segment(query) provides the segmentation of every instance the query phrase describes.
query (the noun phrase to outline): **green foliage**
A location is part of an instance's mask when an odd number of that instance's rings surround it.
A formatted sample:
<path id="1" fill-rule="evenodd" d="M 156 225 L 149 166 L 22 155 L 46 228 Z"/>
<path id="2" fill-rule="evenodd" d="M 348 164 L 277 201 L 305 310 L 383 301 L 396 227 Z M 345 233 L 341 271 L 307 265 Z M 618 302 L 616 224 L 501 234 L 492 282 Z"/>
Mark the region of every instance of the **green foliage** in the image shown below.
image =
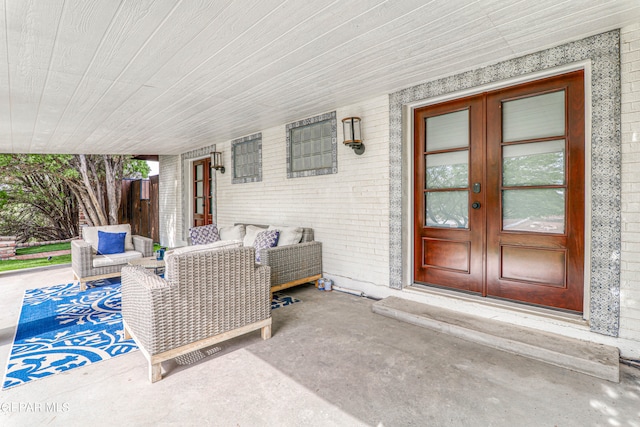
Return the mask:
<path id="1" fill-rule="evenodd" d="M 522 156 L 505 157 L 503 161 L 503 176 L 505 186 L 521 186 L 544 185 L 562 185 L 564 182 L 564 152 L 554 152 L 552 153 L 545 153 Z"/>
<path id="2" fill-rule="evenodd" d="M 3 190 L 0 190 L 0 210 L 3 210 L 5 207 L 8 201 L 8 195 L 7 191 Z"/>
<path id="3" fill-rule="evenodd" d="M 125 163 L 123 169 L 123 178 L 147 178 L 150 171 L 150 168 L 147 162 L 143 160 L 137 160 L 131 159 Z"/>
<path id="4" fill-rule="evenodd" d="M 468 209 L 468 191 L 443 191 L 441 192 L 431 192 L 427 193 L 427 200 L 426 221 L 429 226 L 436 226 L 460 228 L 467 228 L 469 218 Z M 464 188 L 468 187 L 468 164 L 458 164 L 440 165 L 427 167 L 426 175 L 426 183 L 429 189 L 437 189 Z"/>
<path id="5" fill-rule="evenodd" d="M 37 240 L 53 240 L 70 238 L 78 235 L 78 208 L 82 204 L 92 221 L 100 224 L 117 220 L 117 215 L 120 186 L 107 188 L 108 183 L 118 182 L 123 176 L 123 172 L 146 178 L 150 169 L 145 161 L 134 160 L 129 156 L 26 154 L 0 154 L 0 234 L 16 235 L 20 241 Z M 86 174 L 82 173 L 82 164 L 86 164 Z M 111 176 L 106 177 L 108 170 Z"/>
<path id="6" fill-rule="evenodd" d="M 27 247 L 16 249 L 16 255 L 23 255 L 48 252 L 64 250 L 71 250 L 71 242 L 66 242 L 64 243 L 60 243 L 44 245 Z"/>
<path id="7" fill-rule="evenodd" d="M 564 151 L 535 153 L 508 157 L 503 158 L 503 186 L 515 188 L 503 193 L 503 214 L 506 222 L 515 223 L 527 219 L 552 223 L 561 222 L 565 214 L 565 199 L 564 190 L 556 188 L 540 189 L 526 188 L 533 186 L 563 185 L 565 181 L 565 164 Z M 426 214 L 427 224 L 433 226 L 463 228 L 467 226 L 468 220 L 469 198 L 467 189 L 469 185 L 468 165 L 464 163 L 458 164 L 443 164 L 426 167 L 426 188 L 431 189 L 456 189 L 460 191 L 439 191 L 426 193 L 428 200 Z"/>

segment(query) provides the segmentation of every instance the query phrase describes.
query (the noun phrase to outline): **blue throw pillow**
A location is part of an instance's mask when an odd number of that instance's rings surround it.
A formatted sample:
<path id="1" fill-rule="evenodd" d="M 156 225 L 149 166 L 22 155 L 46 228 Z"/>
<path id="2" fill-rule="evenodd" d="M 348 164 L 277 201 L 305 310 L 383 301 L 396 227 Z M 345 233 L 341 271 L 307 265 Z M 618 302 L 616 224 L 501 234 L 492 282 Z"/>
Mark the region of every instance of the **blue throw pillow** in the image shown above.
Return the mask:
<path id="1" fill-rule="evenodd" d="M 97 254 L 102 255 L 124 253 L 125 251 L 125 240 L 126 232 L 118 233 L 113 233 L 105 232 L 98 230 L 98 247 Z"/>

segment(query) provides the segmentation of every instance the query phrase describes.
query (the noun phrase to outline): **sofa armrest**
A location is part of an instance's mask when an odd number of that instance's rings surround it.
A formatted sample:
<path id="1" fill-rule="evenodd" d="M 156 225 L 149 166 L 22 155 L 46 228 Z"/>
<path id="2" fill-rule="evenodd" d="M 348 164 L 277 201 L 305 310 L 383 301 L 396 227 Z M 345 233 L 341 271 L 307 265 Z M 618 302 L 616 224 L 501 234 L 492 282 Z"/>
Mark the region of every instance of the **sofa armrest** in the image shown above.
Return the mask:
<path id="1" fill-rule="evenodd" d="M 312 276 L 322 274 L 322 246 L 321 242 L 314 241 L 310 242 L 264 249 L 260 251 L 261 264 L 271 267 L 271 286 L 275 286 Z"/>
<path id="2" fill-rule="evenodd" d="M 150 238 L 138 235 L 132 235 L 132 239 L 135 250 L 142 253 L 144 257 L 149 257 L 153 255 L 153 240 Z"/>
<path id="3" fill-rule="evenodd" d="M 157 301 L 171 300 L 170 295 L 172 291 L 170 284 L 165 280 L 148 269 L 140 266 L 124 266 L 121 272 L 122 283 L 121 288 L 121 308 L 122 316 L 129 328 L 141 342 L 144 347 L 148 346 L 157 330 L 156 326 L 158 315 L 158 310 L 162 309 L 162 305 Z"/>
<path id="4" fill-rule="evenodd" d="M 86 277 L 91 275 L 91 270 L 93 266 L 92 262 L 93 258 L 92 246 L 84 240 L 71 240 L 71 247 L 72 269 L 78 278 Z"/>

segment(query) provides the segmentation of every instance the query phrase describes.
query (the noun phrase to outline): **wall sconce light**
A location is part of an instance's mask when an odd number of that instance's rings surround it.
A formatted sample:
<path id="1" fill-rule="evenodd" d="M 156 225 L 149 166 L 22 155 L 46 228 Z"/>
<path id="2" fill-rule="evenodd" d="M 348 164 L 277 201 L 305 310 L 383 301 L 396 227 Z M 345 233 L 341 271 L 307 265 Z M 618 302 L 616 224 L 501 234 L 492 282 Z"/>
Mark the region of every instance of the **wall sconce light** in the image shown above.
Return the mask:
<path id="1" fill-rule="evenodd" d="M 225 172 L 225 167 L 223 166 L 222 157 L 222 153 L 220 152 L 212 152 L 210 153 L 211 157 L 211 168 L 217 170 L 219 170 L 223 175 Z"/>
<path id="2" fill-rule="evenodd" d="M 361 119 L 358 117 L 349 117 L 342 120 L 343 124 L 344 144 L 350 147 L 354 150 L 355 154 L 360 155 L 364 153 L 365 147 L 362 141 L 361 134 Z"/>

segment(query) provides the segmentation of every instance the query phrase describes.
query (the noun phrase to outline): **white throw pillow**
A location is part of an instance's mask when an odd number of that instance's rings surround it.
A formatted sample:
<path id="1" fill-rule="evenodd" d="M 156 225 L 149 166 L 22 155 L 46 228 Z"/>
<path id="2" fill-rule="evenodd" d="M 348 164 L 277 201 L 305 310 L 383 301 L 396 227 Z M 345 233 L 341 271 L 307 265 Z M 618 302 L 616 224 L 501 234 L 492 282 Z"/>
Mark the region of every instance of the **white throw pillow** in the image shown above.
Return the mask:
<path id="1" fill-rule="evenodd" d="M 125 241 L 125 250 L 134 250 L 134 247 L 131 234 L 131 229 L 130 224 L 121 224 L 117 225 L 111 225 L 91 227 L 87 226 L 82 227 L 82 236 L 83 240 L 91 245 L 95 253 L 98 248 L 98 231 L 117 233 L 126 232 Z"/>
<path id="2" fill-rule="evenodd" d="M 219 231 L 220 239 L 224 241 L 225 240 L 242 240 L 245 236 L 245 229 L 244 225 L 240 224 L 239 225 L 231 226 L 219 227 Z"/>
<path id="3" fill-rule="evenodd" d="M 259 233 L 266 230 L 265 228 L 255 226 L 251 225 L 247 225 L 245 235 L 243 241 L 243 245 L 246 246 L 253 246 L 256 238 Z"/>
<path id="4" fill-rule="evenodd" d="M 269 226 L 268 230 L 276 230 L 280 232 L 277 246 L 283 246 L 295 244 L 300 243 L 303 233 L 303 228 L 299 227 L 270 226 Z"/>

